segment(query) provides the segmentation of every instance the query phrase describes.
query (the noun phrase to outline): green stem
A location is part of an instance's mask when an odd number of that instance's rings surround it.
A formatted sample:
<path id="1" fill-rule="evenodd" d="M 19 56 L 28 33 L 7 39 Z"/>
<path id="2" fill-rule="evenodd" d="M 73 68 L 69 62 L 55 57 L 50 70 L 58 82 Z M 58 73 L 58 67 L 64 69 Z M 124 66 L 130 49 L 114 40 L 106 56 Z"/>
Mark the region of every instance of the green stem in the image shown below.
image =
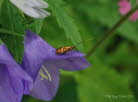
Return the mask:
<path id="1" fill-rule="evenodd" d="M 5 29 L 0 29 L 0 33 L 2 33 L 15 36 L 20 37 L 24 37 L 24 35 L 20 35 L 20 34 L 15 32 L 9 31 Z"/>
<path id="2" fill-rule="evenodd" d="M 104 41 L 112 35 L 115 30 L 116 32 L 116 29 L 120 27 L 133 13 L 138 9 L 138 7 L 137 7 L 133 9 L 120 19 L 108 32 L 104 34 L 104 36 L 95 44 L 93 48 L 92 47 L 88 53 L 87 53 L 86 57 L 89 58 L 96 50 Z"/>

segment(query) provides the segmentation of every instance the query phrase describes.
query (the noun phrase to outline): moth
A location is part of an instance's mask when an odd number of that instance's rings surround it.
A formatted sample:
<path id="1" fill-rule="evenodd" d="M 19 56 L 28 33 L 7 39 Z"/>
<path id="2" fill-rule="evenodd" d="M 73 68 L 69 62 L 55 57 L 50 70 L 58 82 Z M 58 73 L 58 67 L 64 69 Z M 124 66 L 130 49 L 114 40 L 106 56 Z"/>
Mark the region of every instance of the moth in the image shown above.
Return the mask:
<path id="1" fill-rule="evenodd" d="M 56 49 L 56 54 L 62 54 L 67 52 L 70 51 L 76 47 L 74 46 L 65 46 L 67 47 L 63 47 Z"/>
<path id="2" fill-rule="evenodd" d="M 94 38 L 89 38 L 91 39 L 88 39 L 77 44 L 78 45 L 72 46 L 67 46 L 56 49 L 56 52 L 54 53 L 58 54 L 62 54 L 72 50 L 72 49 L 77 48 L 75 47 L 83 43 L 93 39 Z"/>

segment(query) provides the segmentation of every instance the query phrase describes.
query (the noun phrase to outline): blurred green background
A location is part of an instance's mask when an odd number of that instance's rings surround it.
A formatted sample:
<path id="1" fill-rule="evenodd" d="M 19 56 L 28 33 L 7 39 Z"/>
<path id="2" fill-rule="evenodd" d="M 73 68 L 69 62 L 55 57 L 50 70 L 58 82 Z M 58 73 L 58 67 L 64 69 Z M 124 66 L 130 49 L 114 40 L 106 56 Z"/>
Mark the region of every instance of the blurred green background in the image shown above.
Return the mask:
<path id="1" fill-rule="evenodd" d="M 111 37 L 102 44 L 88 60 L 92 65 L 88 68 L 84 70 L 75 72 L 71 72 L 61 71 L 61 75 L 60 86 L 57 94 L 55 98 L 51 102 L 138 102 L 138 21 L 134 22 L 127 20 L 122 26 L 117 29 Z M 107 31 L 121 18 L 121 16 L 118 11 L 118 0 L 46 0 L 49 4 L 48 10 L 52 15 L 43 20 L 38 20 L 28 17 L 21 12 L 7 0 L 1 0 L 0 5 L 0 28 L 5 29 L 16 32 L 20 34 L 24 34 L 24 29 L 30 29 L 37 33 L 44 39 L 49 43 L 56 48 L 62 47 L 63 46 L 74 45 L 81 41 L 88 39 L 92 37 L 94 40 L 84 43 L 76 49 L 86 54 L 100 38 L 102 38 Z M 0 37 L 6 44 L 16 60 L 20 63 L 22 56 L 23 51 L 23 47 L 22 38 L 4 33 L 0 33 Z M 21 102 L 43 102 L 45 101 L 38 100 L 29 96 L 24 96 L 23 101 Z M 10 26 L 11 22 L 13 24 L 11 28 Z M 8 18 L 10 15 L 10 19 Z M 8 12 L 6 11 L 11 10 Z"/>

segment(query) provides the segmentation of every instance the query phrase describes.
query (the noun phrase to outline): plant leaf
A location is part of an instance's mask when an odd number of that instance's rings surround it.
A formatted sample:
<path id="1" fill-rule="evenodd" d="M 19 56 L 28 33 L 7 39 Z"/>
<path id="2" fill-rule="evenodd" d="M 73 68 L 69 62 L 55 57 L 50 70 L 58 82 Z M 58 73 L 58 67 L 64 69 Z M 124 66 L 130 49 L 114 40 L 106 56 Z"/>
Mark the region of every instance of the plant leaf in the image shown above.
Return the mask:
<path id="1" fill-rule="evenodd" d="M 52 10 L 52 14 L 55 16 L 56 16 L 58 23 L 59 24 L 61 28 L 63 28 L 66 34 L 67 38 L 71 39 L 74 45 L 77 45 L 80 41 L 81 43 L 82 39 L 78 28 L 75 23 L 73 19 L 70 15 L 68 11 L 70 9 L 67 7 L 65 7 L 65 5 L 63 1 L 61 0 L 56 1 L 58 0 L 48 0 L 50 1 L 46 1 L 49 3 Z M 84 51 L 83 44 L 82 44 L 79 46 L 76 47 L 81 51 Z M 56 35 L 59 36 L 61 35 Z"/>
<path id="2" fill-rule="evenodd" d="M 24 33 L 24 28 L 22 22 L 23 24 L 23 19 L 15 6 L 10 2 L 8 1 L 10 0 L 4 0 L 1 10 L 0 15 L 0 24 L 1 24 L 3 29 L 6 29 L 12 32 L 16 32 L 20 34 L 21 35 L 25 34 Z M 21 62 L 23 54 L 23 37 L 18 37 L 13 35 L 9 36 L 7 34 L 3 33 L 1 33 L 0 36 L 1 38 L 7 46 L 9 50 L 14 57 L 17 62 Z"/>
<path id="3" fill-rule="evenodd" d="M 37 35 L 38 34 L 40 33 L 43 25 L 44 20 L 42 19 L 38 20 L 35 20 L 35 26 Z"/>
<path id="4" fill-rule="evenodd" d="M 99 102 L 133 102 L 134 100 L 134 96 L 131 91 L 129 87 L 129 78 L 124 75 L 120 76 L 116 71 L 105 65 L 100 61 L 95 59 L 93 62 L 93 66 L 87 69 L 82 73 L 77 74 L 76 77 L 76 78 L 78 82 L 78 91 L 79 97 L 81 101 L 82 102 L 92 102 L 90 101 Z"/>

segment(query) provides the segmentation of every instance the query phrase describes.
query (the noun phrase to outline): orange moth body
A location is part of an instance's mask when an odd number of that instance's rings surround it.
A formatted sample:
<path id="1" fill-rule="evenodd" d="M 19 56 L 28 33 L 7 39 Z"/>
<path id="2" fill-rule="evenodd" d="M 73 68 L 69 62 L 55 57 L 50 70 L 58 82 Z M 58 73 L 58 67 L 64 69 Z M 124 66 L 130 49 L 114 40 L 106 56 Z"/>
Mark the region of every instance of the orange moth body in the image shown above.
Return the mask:
<path id="1" fill-rule="evenodd" d="M 74 46 L 67 46 L 65 47 L 59 48 L 56 50 L 56 54 L 62 54 L 67 52 L 70 51 L 76 47 Z"/>

